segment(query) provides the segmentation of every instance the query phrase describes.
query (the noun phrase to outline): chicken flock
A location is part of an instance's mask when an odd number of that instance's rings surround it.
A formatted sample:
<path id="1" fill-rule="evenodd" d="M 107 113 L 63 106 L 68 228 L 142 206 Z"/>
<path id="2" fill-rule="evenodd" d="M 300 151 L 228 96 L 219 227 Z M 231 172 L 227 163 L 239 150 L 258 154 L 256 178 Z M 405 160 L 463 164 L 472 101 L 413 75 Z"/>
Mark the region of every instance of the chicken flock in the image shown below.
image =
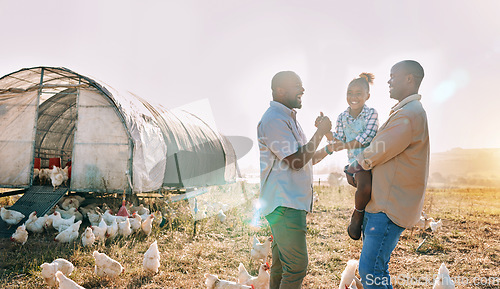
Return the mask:
<path id="1" fill-rule="evenodd" d="M 39 169 L 35 168 L 33 171 L 33 179 L 38 179 L 41 186 L 42 185 L 46 185 L 50 179 L 54 191 L 60 186 L 64 183 L 65 186 L 67 186 L 67 182 L 69 179 L 69 174 L 70 166 L 68 165 L 62 169 L 56 166 L 52 166 L 52 169 L 48 168 Z"/>
<path id="2" fill-rule="evenodd" d="M 12 241 L 22 246 L 27 242 L 29 232 L 38 234 L 55 230 L 56 234 L 54 240 L 60 243 L 71 243 L 77 241 L 80 237 L 83 247 L 91 247 L 97 243 L 120 236 L 125 238 L 135 234 L 143 234 L 147 236 L 151 234 L 155 220 L 162 220 L 161 212 L 151 213 L 144 205 L 134 206 L 123 204 L 119 214 L 114 215 L 104 202 L 102 208 L 93 203 L 81 208 L 81 203 L 86 200 L 82 197 L 76 195 L 63 198 L 53 209 L 52 213 L 39 217 L 35 211 L 31 213 L 25 223 L 19 226 L 11 237 Z M 49 287 L 56 287 L 65 289 L 72 288 L 84 288 L 68 278 L 74 269 L 73 263 L 59 257 L 51 263 L 42 263 L 41 268 L 41 275 Z M 100 252 L 94 251 L 95 268 L 94 272 L 98 277 L 115 278 L 123 272 L 124 268 L 119 262 Z M 144 254 L 143 268 L 146 273 L 157 273 L 160 266 L 160 253 L 155 240 Z M 22 213 L 2 207 L 0 211 L 0 216 L 9 226 L 18 225 L 25 217 Z M 79 231 L 84 218 L 88 219 L 90 224 L 80 236 Z M 133 212 L 130 216 L 129 211 Z"/>
<path id="3" fill-rule="evenodd" d="M 161 213 L 152 214 L 144 205 L 134 206 L 124 204 L 115 216 L 104 202 L 101 209 L 97 204 L 90 204 L 84 207 L 79 206 L 85 199 L 79 196 L 69 196 L 62 199 L 53 209 L 53 213 L 38 217 L 36 212 L 32 212 L 26 222 L 18 227 L 10 240 L 21 245 L 25 244 L 28 238 L 28 232 L 39 233 L 53 229 L 57 231 L 54 240 L 61 243 L 68 243 L 75 242 L 80 236 L 81 244 L 85 247 L 92 247 L 95 243 L 100 242 L 120 236 L 126 238 L 134 234 L 143 234 L 150 236 L 154 221 L 162 219 Z M 250 258 L 259 264 L 258 275 L 254 276 L 249 274 L 243 263 L 239 263 L 237 276 L 235 281 L 219 279 L 217 275 L 208 273 L 204 274 L 206 289 L 229 288 L 242 288 L 265 289 L 269 288 L 270 271 L 269 258 L 273 236 L 266 237 L 261 244 L 257 236 L 253 236 Z M 41 268 L 41 274 L 48 286 L 66 289 L 73 288 L 84 288 L 69 278 L 75 266 L 65 259 L 59 258 L 50 263 L 42 263 Z M 117 278 L 125 269 L 120 263 L 103 253 L 93 251 L 95 266 L 94 272 L 96 276 L 103 278 Z M 339 289 L 359 289 L 364 287 L 356 276 L 358 260 L 349 260 L 342 274 Z M 160 251 L 155 240 L 144 254 L 143 261 L 143 268 L 146 273 L 153 274 L 158 273 L 160 266 Z M 435 280 L 434 289 L 443 289 L 454 288 L 454 284 L 444 263 L 439 268 L 438 274 Z M 0 216 L 8 225 L 17 225 L 25 216 L 19 212 L 2 207 Z M 430 228 L 434 233 L 442 224 L 441 220 L 436 222 L 424 213 L 416 227 L 424 230 Z M 79 236 L 79 230 L 84 218 L 88 219 L 90 225 Z"/>

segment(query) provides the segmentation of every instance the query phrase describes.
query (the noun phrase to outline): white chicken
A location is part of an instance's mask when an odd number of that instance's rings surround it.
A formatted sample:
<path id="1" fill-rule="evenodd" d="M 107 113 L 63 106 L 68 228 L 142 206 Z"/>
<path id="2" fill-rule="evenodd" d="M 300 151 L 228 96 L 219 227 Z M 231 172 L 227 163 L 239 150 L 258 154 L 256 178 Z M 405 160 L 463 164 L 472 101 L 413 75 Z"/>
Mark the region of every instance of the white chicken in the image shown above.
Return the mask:
<path id="1" fill-rule="evenodd" d="M 239 284 L 249 285 L 253 285 L 255 289 L 269 289 L 269 283 L 270 275 L 268 271 L 270 268 L 268 263 L 260 265 L 259 270 L 258 276 L 255 277 L 250 275 L 242 263 L 240 263 L 238 269 L 239 270 L 238 281 Z"/>
<path id="2" fill-rule="evenodd" d="M 432 221 L 430 223 L 430 227 L 433 233 L 434 232 L 435 232 L 442 227 L 442 221 L 440 218 L 440 220 L 436 222 Z"/>
<path id="3" fill-rule="evenodd" d="M 154 223 L 158 225 L 160 225 L 163 219 L 163 215 L 162 215 L 161 211 L 157 211 L 153 213 L 154 215 Z"/>
<path id="4" fill-rule="evenodd" d="M 66 186 L 67 186 L 67 182 L 69 178 L 69 166 L 65 166 L 61 171 L 62 171 L 63 177 L 63 181 L 65 185 Z"/>
<path id="5" fill-rule="evenodd" d="M 54 240 L 57 242 L 66 243 L 70 243 L 74 241 L 78 238 L 79 234 L 78 232 L 80 225 L 83 221 L 78 221 L 57 235 Z"/>
<path id="6" fill-rule="evenodd" d="M 254 236 L 253 245 L 253 247 L 251 251 L 251 256 L 253 260 L 266 262 L 270 251 L 271 245 L 273 238 L 272 236 L 268 237 L 264 242 L 265 243 L 260 243 L 256 236 Z"/>
<path id="7" fill-rule="evenodd" d="M 217 216 L 218 220 L 222 223 L 225 222 L 226 218 L 226 216 L 223 211 L 222 208 L 220 211 L 219 209 Z"/>
<path id="8" fill-rule="evenodd" d="M 96 212 L 92 212 L 90 210 L 87 214 L 88 219 L 92 226 L 98 226 L 102 218 L 100 213 Z"/>
<path id="9" fill-rule="evenodd" d="M 144 270 L 148 273 L 157 273 L 160 266 L 160 255 L 157 244 L 157 241 L 154 241 L 149 247 L 149 249 L 145 252 L 143 262 L 143 266 Z"/>
<path id="10" fill-rule="evenodd" d="M 107 238 L 112 239 L 116 237 L 118 233 L 118 227 L 117 220 L 115 219 L 113 219 L 112 224 L 107 227 L 106 236 Z"/>
<path id="11" fill-rule="evenodd" d="M 67 214 L 68 213 L 74 216 L 75 216 L 75 220 L 78 221 L 83 220 L 83 215 L 76 209 L 78 208 L 69 208 L 71 209 L 67 210 Z"/>
<path id="12" fill-rule="evenodd" d="M 1 207 L 0 210 L 0 217 L 9 225 L 13 225 L 18 224 L 24 217 L 25 219 L 25 215 L 17 211 L 13 210 L 6 209 L 5 207 Z"/>
<path id="13" fill-rule="evenodd" d="M 430 228 L 430 226 L 431 222 L 435 222 L 436 221 L 432 218 L 427 218 L 426 217 L 425 222 L 424 230 Z"/>
<path id="14" fill-rule="evenodd" d="M 151 214 L 142 222 L 141 227 L 142 231 L 148 236 L 151 234 L 152 228 L 152 222 L 154 218 L 154 216 L 155 215 Z"/>
<path id="15" fill-rule="evenodd" d="M 59 283 L 59 289 L 86 289 L 75 282 L 64 275 L 61 271 L 57 271 L 55 275 Z"/>
<path id="16" fill-rule="evenodd" d="M 106 210 L 102 217 L 108 225 L 111 225 L 113 222 L 113 220 L 116 220 L 116 222 L 124 221 L 127 218 L 125 217 L 112 215 L 111 210 Z"/>
<path id="17" fill-rule="evenodd" d="M 42 233 L 44 230 L 44 225 L 46 221 L 47 216 L 42 217 L 38 218 L 36 214 L 36 211 L 33 211 L 30 215 L 28 219 L 25 223 L 26 229 L 29 231 L 36 233 Z"/>
<path id="18" fill-rule="evenodd" d="M 150 214 L 150 210 L 147 208 L 145 208 L 143 204 L 138 205 L 140 206 L 132 207 L 130 210 L 130 212 L 134 212 L 135 210 L 139 216 L 144 215 L 148 215 Z"/>
<path id="19" fill-rule="evenodd" d="M 436 277 L 433 289 L 454 289 L 455 287 L 454 283 L 449 274 L 449 272 L 444 263 L 442 263 L 439 269 L 437 277 Z"/>
<path id="20" fill-rule="evenodd" d="M 82 234 L 81 241 L 82 239 L 82 245 L 85 247 L 92 246 L 94 243 L 96 238 L 93 232 L 91 227 L 87 227 L 85 231 Z"/>
<path id="21" fill-rule="evenodd" d="M 76 198 L 78 197 L 75 196 L 70 196 L 63 198 L 59 203 L 61 208 L 64 210 L 69 210 L 70 208 L 74 208 L 78 209 L 80 205 L 80 199 L 78 199 L 83 197 Z M 83 199 L 84 201 L 84 198 Z"/>
<path id="22" fill-rule="evenodd" d="M 46 183 L 50 176 L 50 170 L 48 169 L 40 169 L 39 172 L 39 181 L 40 185 L 44 185 Z"/>
<path id="23" fill-rule="evenodd" d="M 142 219 L 141 218 L 138 214 L 134 212 L 132 215 L 132 216 L 129 221 L 130 223 L 131 228 L 134 233 L 140 230 L 141 230 Z"/>
<path id="24" fill-rule="evenodd" d="M 88 216 L 89 213 L 100 213 L 101 209 L 99 207 L 96 203 L 92 203 L 90 204 L 89 204 L 84 207 L 80 207 L 79 209 L 82 213 L 84 216 Z"/>
<path id="25" fill-rule="evenodd" d="M 65 230 L 71 226 L 75 223 L 75 216 L 73 216 L 68 219 L 63 219 L 60 214 L 57 211 L 50 215 L 51 217 L 52 215 L 52 226 L 59 232 L 61 232 Z"/>
<path id="26" fill-rule="evenodd" d="M 239 284 L 235 282 L 224 280 L 219 279 L 217 275 L 207 274 L 204 275 L 206 279 L 205 284 L 207 287 L 207 289 L 215 289 L 219 288 L 224 289 L 251 289 L 254 287 L 241 284 Z"/>
<path id="27" fill-rule="evenodd" d="M 50 177 L 52 184 L 54 188 L 53 191 L 54 191 L 63 183 L 64 179 L 64 177 L 62 171 L 59 167 L 53 166 L 52 170 L 50 170 Z"/>
<path id="28" fill-rule="evenodd" d="M 26 242 L 28 238 L 28 233 L 24 224 L 20 226 L 19 226 L 13 234 L 10 239 L 11 239 L 11 241 L 24 245 Z"/>
<path id="29" fill-rule="evenodd" d="M 362 289 L 363 288 L 360 281 L 355 275 L 359 262 L 356 260 L 349 260 L 347 263 L 346 267 L 342 273 L 341 277 L 341 281 L 339 287 L 339 289 L 345 289 L 346 287 L 350 287 L 353 281 L 355 282 L 357 288 L 360 284 Z"/>
<path id="30" fill-rule="evenodd" d="M 96 239 L 96 241 L 102 241 L 104 242 L 106 238 L 107 226 L 104 220 L 102 218 L 98 226 L 92 226 L 92 229 Z"/>
<path id="31" fill-rule="evenodd" d="M 77 208 L 71 207 L 67 210 L 60 209 L 58 205 L 55 206 L 55 212 L 56 210 L 60 214 L 63 219 L 68 219 L 75 215 L 75 221 L 83 220 L 83 215 L 76 209 Z"/>
<path id="32" fill-rule="evenodd" d="M 58 258 L 51 263 L 44 263 L 40 266 L 42 270 L 41 274 L 45 281 L 49 287 L 53 287 L 57 285 L 57 281 L 55 275 L 58 270 L 67 276 L 71 275 L 71 274 L 74 269 L 74 265 L 67 260 L 62 258 Z"/>
<path id="33" fill-rule="evenodd" d="M 115 278 L 125 270 L 118 261 L 114 260 L 108 256 L 104 253 L 99 253 L 98 251 L 94 251 L 93 254 L 95 261 L 95 274 L 99 277 L 106 277 Z"/>
<path id="34" fill-rule="evenodd" d="M 130 223 L 129 218 L 126 218 L 125 221 L 118 223 L 118 232 L 120 236 L 126 237 L 130 236 L 132 233 L 132 231 Z"/>
<path id="35" fill-rule="evenodd" d="M 416 224 L 415 227 L 416 227 L 421 230 L 425 230 L 425 224 L 426 220 L 422 215 L 419 220 Z"/>

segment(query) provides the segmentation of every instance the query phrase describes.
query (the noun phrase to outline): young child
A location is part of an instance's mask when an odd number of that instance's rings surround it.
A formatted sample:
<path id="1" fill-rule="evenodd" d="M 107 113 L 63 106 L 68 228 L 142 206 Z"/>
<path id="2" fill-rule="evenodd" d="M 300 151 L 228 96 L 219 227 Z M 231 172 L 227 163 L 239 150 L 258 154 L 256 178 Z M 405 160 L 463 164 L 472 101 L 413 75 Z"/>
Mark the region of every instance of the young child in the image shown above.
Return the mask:
<path id="1" fill-rule="evenodd" d="M 364 103 L 370 98 L 369 87 L 373 82 L 374 75 L 370 73 L 362 73 L 359 78 L 355 78 L 349 83 L 347 91 L 347 100 L 349 107 L 337 117 L 336 132 L 327 136 L 331 142 L 335 137 L 335 140 L 329 148 L 331 149 L 333 145 L 333 151 L 327 151 L 327 153 L 347 149 L 349 162 L 349 165 L 356 160 L 356 156 L 363 151 L 365 147 L 369 145 L 378 130 L 378 114 L 375 109 L 367 107 Z M 347 229 L 349 235 L 352 239 L 357 240 L 361 238 L 362 225 L 364 214 L 364 210 L 371 197 L 371 171 L 362 171 L 357 173 L 353 176 L 357 185 L 357 189 L 355 195 L 355 208 L 351 217 L 350 223 Z"/>

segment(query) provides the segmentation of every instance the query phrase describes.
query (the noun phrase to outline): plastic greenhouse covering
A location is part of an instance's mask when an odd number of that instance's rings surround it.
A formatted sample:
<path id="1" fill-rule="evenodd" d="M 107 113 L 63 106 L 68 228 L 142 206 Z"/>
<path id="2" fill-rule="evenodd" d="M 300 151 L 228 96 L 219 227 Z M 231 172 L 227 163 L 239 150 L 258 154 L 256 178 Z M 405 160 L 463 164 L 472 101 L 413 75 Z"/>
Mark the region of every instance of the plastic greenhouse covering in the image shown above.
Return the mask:
<path id="1" fill-rule="evenodd" d="M 32 183 L 35 158 L 40 158 L 42 168 L 48 168 L 50 158 L 60 158 L 62 167 L 70 161 L 72 170 L 70 188 L 74 191 L 113 192 L 127 190 L 135 193 L 155 191 L 165 187 L 196 187 L 234 183 L 238 173 L 234 149 L 229 141 L 194 114 L 180 110 L 170 110 L 150 104 L 144 99 L 130 93 L 122 93 L 102 85 L 94 80 L 65 68 L 45 67 L 35 67 L 20 70 L 0 78 L 0 187 L 29 187 Z"/>

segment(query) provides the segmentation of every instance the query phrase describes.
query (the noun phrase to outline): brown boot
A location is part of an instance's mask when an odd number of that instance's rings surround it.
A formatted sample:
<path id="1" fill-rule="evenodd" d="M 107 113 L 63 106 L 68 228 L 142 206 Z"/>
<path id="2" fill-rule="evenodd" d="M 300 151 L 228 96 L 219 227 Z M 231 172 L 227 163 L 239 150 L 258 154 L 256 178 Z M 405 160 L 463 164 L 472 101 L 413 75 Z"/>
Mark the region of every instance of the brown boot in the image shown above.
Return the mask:
<path id="1" fill-rule="evenodd" d="M 352 215 L 351 218 L 350 223 L 347 229 L 347 232 L 350 238 L 354 240 L 359 240 L 361 237 L 363 220 L 364 216 L 364 212 L 365 211 L 361 212 L 354 210 Z"/>

